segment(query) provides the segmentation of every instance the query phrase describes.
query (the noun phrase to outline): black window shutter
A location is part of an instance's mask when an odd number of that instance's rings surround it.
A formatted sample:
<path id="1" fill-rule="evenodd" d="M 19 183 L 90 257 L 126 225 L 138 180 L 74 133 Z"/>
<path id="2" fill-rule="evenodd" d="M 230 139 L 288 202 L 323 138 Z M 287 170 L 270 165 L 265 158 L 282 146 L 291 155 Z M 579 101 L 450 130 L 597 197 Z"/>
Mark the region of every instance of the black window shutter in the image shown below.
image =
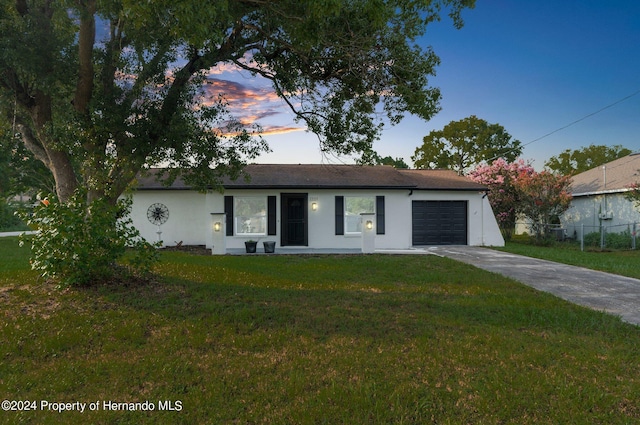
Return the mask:
<path id="1" fill-rule="evenodd" d="M 277 230 L 276 215 L 276 196 L 267 196 L 267 217 L 268 221 L 267 228 L 267 235 L 277 235 L 276 228 Z"/>
<path id="2" fill-rule="evenodd" d="M 335 196 L 335 235 L 344 235 L 344 196 Z"/>
<path id="3" fill-rule="evenodd" d="M 234 219 L 233 215 L 234 203 L 233 196 L 224 196 L 224 211 L 226 214 L 226 236 L 234 236 L 234 231 L 233 225 Z"/>
<path id="4" fill-rule="evenodd" d="M 385 196 L 376 196 L 376 234 L 380 235 L 385 234 Z"/>

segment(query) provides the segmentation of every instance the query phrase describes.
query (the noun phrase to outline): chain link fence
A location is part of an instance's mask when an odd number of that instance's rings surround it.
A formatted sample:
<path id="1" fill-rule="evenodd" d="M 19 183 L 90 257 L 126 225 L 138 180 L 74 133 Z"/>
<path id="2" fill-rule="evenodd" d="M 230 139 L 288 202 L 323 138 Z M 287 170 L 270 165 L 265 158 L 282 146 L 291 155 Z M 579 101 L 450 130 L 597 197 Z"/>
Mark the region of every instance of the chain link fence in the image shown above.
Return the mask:
<path id="1" fill-rule="evenodd" d="M 545 233 L 548 240 L 553 241 L 562 241 L 572 243 L 579 244 L 582 251 L 589 250 L 633 250 L 637 249 L 636 239 L 640 228 L 640 223 L 627 223 L 614 225 L 604 224 L 595 226 L 583 225 L 572 225 L 565 227 L 561 225 L 548 225 Z M 516 234 L 527 234 L 528 224 L 520 222 L 516 224 Z"/>
<path id="2" fill-rule="evenodd" d="M 638 225 L 637 223 L 628 223 L 628 224 L 593 226 L 581 225 L 581 234 L 584 235 L 580 240 L 581 248 L 584 252 L 585 248 L 589 250 L 595 249 L 606 250 L 604 249 L 619 250 L 637 249 L 636 240 Z"/>

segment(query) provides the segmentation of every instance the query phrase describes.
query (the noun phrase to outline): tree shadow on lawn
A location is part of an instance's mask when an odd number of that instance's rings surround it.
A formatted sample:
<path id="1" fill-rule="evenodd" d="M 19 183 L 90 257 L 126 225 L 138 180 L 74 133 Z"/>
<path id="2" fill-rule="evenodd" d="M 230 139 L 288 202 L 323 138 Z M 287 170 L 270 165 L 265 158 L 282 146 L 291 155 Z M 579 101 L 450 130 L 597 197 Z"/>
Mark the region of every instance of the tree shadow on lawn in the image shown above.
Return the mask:
<path id="1" fill-rule="evenodd" d="M 496 275 L 496 290 L 475 287 L 469 282 L 469 290 L 464 289 L 465 284 L 453 283 L 410 285 L 374 285 L 363 287 L 335 284 L 331 289 L 299 287 L 272 287 L 253 284 L 202 282 L 173 277 L 164 282 L 140 286 L 106 286 L 85 289 L 100 296 L 107 302 L 129 307 L 133 311 L 160 316 L 172 322 L 192 322 L 213 328 L 223 326 L 238 334 L 248 334 L 258 331 L 281 331 L 322 340 L 336 335 L 394 341 L 424 337 L 438 338 L 441 331 L 447 333 L 481 327 L 498 329 L 502 332 L 519 332 L 523 330 L 554 331 L 588 335 L 621 325 L 619 318 L 571 304 L 551 295 L 537 291 Z"/>
<path id="2" fill-rule="evenodd" d="M 173 280 L 159 285 L 133 288 L 104 288 L 96 289 L 105 301 L 128 307 L 133 310 L 161 316 L 172 322 L 192 322 L 212 327 L 224 326 L 238 334 L 247 334 L 257 331 L 282 331 L 322 339 L 338 334 L 355 337 L 392 339 L 414 337 L 430 333 L 431 301 L 418 297 L 399 296 L 393 293 L 366 293 L 361 291 L 306 289 L 258 288 L 246 286 Z"/>

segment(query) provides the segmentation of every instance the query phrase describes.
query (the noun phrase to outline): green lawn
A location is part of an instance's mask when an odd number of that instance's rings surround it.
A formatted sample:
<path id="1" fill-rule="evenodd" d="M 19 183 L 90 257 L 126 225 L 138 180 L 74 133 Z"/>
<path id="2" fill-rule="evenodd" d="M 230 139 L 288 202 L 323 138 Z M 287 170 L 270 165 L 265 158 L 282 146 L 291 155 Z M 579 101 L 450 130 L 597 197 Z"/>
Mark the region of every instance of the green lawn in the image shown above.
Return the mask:
<path id="1" fill-rule="evenodd" d="M 508 242 L 504 248 L 498 249 L 508 252 L 583 267 L 640 279 L 640 250 L 632 250 L 598 251 L 594 250 L 581 252 L 579 244 L 573 243 L 557 243 L 551 246 L 537 246 L 529 243 L 515 242 Z"/>
<path id="2" fill-rule="evenodd" d="M 0 380 L 0 399 L 37 401 L 38 411 L 0 411 L 0 423 L 236 424 L 556 424 L 560 423 L 629 424 L 640 422 L 640 329 L 610 316 L 575 306 L 496 275 L 437 256 L 199 256 L 164 252 L 157 283 L 143 286 L 100 287 L 61 290 L 41 281 L 29 268 L 26 249 L 18 249 L 16 239 L 0 239 Z M 87 403 L 85 413 L 41 411 L 42 401 Z M 106 403 L 150 403 L 154 411 L 105 410 Z M 98 410 L 88 411 L 90 403 L 97 403 Z M 166 410 L 169 400 L 178 411 Z"/>

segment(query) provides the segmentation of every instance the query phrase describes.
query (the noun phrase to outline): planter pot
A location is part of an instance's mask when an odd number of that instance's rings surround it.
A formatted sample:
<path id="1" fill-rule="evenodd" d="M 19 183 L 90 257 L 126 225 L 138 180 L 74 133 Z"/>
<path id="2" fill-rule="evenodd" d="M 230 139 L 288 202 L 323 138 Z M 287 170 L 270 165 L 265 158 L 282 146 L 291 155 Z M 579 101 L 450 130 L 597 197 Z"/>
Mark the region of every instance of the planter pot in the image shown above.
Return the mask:
<path id="1" fill-rule="evenodd" d="M 246 241 L 245 244 L 246 253 L 254 253 L 256 252 L 257 242 Z"/>
<path id="2" fill-rule="evenodd" d="M 275 242 L 273 241 L 265 241 L 264 243 L 263 241 L 264 251 L 266 253 L 274 253 L 275 251 Z"/>

